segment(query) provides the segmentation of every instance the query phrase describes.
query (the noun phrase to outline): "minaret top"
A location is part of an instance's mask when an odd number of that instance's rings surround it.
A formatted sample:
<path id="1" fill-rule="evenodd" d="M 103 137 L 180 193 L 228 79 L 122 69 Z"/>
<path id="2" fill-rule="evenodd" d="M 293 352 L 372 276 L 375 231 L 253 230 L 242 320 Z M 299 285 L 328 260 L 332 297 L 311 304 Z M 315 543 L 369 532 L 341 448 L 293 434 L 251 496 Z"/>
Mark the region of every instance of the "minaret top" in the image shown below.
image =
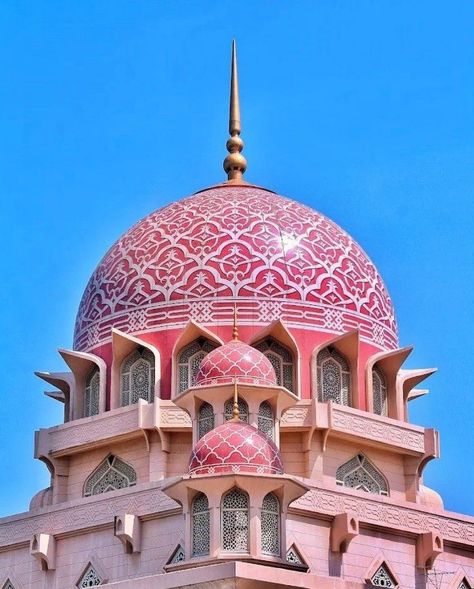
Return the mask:
<path id="1" fill-rule="evenodd" d="M 232 43 L 231 74 L 230 103 L 229 114 L 229 131 L 230 137 L 225 145 L 229 153 L 225 159 L 223 165 L 224 169 L 228 176 L 228 182 L 239 183 L 243 183 L 243 175 L 247 167 L 247 163 L 245 158 L 241 153 L 244 145 L 243 140 L 240 138 L 241 128 L 237 64 L 236 44 L 234 39 Z"/>

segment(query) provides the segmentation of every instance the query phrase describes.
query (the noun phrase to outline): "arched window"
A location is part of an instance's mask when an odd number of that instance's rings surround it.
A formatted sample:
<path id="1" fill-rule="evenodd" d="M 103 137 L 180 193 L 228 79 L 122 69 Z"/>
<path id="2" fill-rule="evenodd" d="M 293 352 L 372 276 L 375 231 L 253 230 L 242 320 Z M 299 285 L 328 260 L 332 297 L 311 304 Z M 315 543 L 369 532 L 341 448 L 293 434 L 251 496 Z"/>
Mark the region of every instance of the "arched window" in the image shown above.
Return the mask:
<path id="1" fill-rule="evenodd" d="M 206 402 L 205 401 L 200 407 L 198 414 L 198 435 L 199 439 L 214 428 L 215 422 L 214 414 L 212 405 Z"/>
<path id="2" fill-rule="evenodd" d="M 279 501 L 276 495 L 272 493 L 268 493 L 263 499 L 261 513 L 261 549 L 263 553 L 280 556 L 280 506 Z"/>
<path id="3" fill-rule="evenodd" d="M 140 398 L 153 403 L 154 395 L 155 367 L 155 359 L 153 354 L 149 349 L 142 348 L 134 351 L 123 361 L 121 368 L 121 405 L 125 406 L 137 403 Z"/>
<path id="4" fill-rule="evenodd" d="M 388 495 L 388 485 L 386 479 L 378 469 L 363 455 L 359 454 L 338 468 L 336 472 L 336 483 L 343 486 L 365 491 L 371 493 L 383 495 Z"/>
<path id="5" fill-rule="evenodd" d="M 248 423 L 249 419 L 249 414 L 248 405 L 244 399 L 238 398 L 239 417 L 241 421 Z M 226 401 L 224 408 L 224 417 L 226 421 L 231 419 L 233 415 L 233 404 L 234 402 L 232 398 Z"/>
<path id="6" fill-rule="evenodd" d="M 192 557 L 209 555 L 210 545 L 210 517 L 208 500 L 206 495 L 200 492 L 194 499 L 192 505 Z"/>
<path id="7" fill-rule="evenodd" d="M 322 402 L 331 401 L 346 406 L 350 405 L 350 370 L 349 365 L 344 357 L 332 348 L 328 347 L 320 351 L 317 357 L 317 379 L 318 399 Z"/>
<path id="8" fill-rule="evenodd" d="M 374 586 L 389 588 L 395 588 L 397 585 L 388 568 L 383 562 L 378 568 L 374 575 L 370 578 L 370 583 Z"/>
<path id="9" fill-rule="evenodd" d="M 85 418 L 99 413 L 100 382 L 100 377 L 99 368 L 94 367 L 87 377 L 86 382 L 83 414 Z"/>
<path id="10" fill-rule="evenodd" d="M 131 466 L 119 458 L 113 455 L 109 455 L 93 472 L 86 481 L 84 487 L 84 496 L 89 496 L 120 489 L 135 485 L 137 480 L 136 472 Z"/>
<path id="11" fill-rule="evenodd" d="M 211 351 L 218 346 L 202 337 L 200 337 L 181 350 L 177 359 L 177 394 L 181 393 L 194 385 L 196 376 L 199 370 L 200 364 L 203 358 Z"/>
<path id="12" fill-rule="evenodd" d="M 372 373 L 373 409 L 375 414 L 387 416 L 388 415 L 387 396 L 387 388 L 385 376 L 384 374 L 378 367 L 374 366 Z"/>
<path id="13" fill-rule="evenodd" d="M 102 580 L 100 576 L 95 569 L 92 564 L 89 563 L 84 572 L 79 580 L 76 585 L 79 589 L 98 586 L 102 584 Z"/>
<path id="14" fill-rule="evenodd" d="M 275 436 L 274 427 L 274 418 L 273 411 L 271 405 L 265 401 L 260 404 L 259 408 L 258 419 L 258 429 L 267 435 L 270 439 L 274 441 Z"/>
<path id="15" fill-rule="evenodd" d="M 249 499 L 246 493 L 235 487 L 225 495 L 222 501 L 221 508 L 221 542 L 223 550 L 234 552 L 248 552 L 249 542 Z"/>
<path id="16" fill-rule="evenodd" d="M 271 363 L 275 371 L 277 379 L 277 384 L 286 388 L 292 392 L 295 392 L 295 374 L 293 355 L 288 349 L 272 338 L 268 338 L 253 346 L 258 350 L 262 352 L 268 359 Z"/>

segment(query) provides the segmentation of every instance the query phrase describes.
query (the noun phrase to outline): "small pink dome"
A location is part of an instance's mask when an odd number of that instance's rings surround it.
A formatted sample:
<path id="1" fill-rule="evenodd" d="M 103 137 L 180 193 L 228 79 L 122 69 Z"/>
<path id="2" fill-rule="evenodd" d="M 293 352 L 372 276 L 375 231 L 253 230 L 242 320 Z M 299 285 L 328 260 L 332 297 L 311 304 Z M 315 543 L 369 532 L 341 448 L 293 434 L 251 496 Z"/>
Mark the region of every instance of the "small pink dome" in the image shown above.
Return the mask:
<path id="1" fill-rule="evenodd" d="M 262 385 L 276 385 L 277 381 L 274 369 L 267 357 L 259 351 L 240 341 L 234 340 L 213 350 L 203 358 L 196 379 L 196 385 L 201 386 L 226 383 L 230 383 L 237 379 L 239 383 L 244 383 Z"/>
<path id="2" fill-rule="evenodd" d="M 279 451 L 276 445 L 267 436 L 248 424 L 240 421 L 228 421 L 203 436 L 197 443 L 192 452 L 189 465 L 190 474 L 202 475 L 224 473 L 246 473 L 250 472 L 262 474 L 283 474 L 283 468 Z"/>
<path id="3" fill-rule="evenodd" d="M 422 504 L 435 509 L 444 509 L 444 505 L 443 500 L 439 494 L 434 490 L 424 485 L 420 485 L 419 492 L 419 502 Z"/>

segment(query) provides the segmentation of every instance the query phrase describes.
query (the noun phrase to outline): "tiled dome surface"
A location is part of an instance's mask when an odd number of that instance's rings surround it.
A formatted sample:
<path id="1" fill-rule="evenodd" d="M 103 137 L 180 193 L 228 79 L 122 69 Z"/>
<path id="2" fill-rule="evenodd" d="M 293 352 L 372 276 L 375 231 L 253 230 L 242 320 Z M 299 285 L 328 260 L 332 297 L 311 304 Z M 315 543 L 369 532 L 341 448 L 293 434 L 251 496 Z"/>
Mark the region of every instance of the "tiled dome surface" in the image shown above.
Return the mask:
<path id="1" fill-rule="evenodd" d="M 245 472 L 250 472 L 264 474 L 283 474 L 283 468 L 279 451 L 276 445 L 267 436 L 248 424 L 240 421 L 228 421 L 203 436 L 197 443 L 191 454 L 189 469 L 190 474 L 200 475 Z"/>
<path id="2" fill-rule="evenodd" d="M 205 356 L 201 363 L 199 371 L 196 377 L 196 385 L 201 386 L 226 383 L 231 383 L 236 379 L 240 383 L 263 385 L 275 385 L 277 381 L 273 366 L 263 353 L 240 341 L 232 341 L 213 350 Z"/>

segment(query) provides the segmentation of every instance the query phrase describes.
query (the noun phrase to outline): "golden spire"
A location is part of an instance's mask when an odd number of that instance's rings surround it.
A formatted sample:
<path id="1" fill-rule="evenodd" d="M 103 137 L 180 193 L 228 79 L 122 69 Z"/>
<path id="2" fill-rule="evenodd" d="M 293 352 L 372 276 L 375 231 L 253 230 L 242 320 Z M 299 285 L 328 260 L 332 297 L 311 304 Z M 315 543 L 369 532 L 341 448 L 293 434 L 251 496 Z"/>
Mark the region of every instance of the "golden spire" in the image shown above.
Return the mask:
<path id="1" fill-rule="evenodd" d="M 237 381 L 235 377 L 234 379 L 234 398 L 232 416 L 232 421 L 240 421 L 240 417 L 238 401 L 238 394 Z"/>
<path id="2" fill-rule="evenodd" d="M 230 99 L 229 120 L 229 131 L 230 137 L 226 144 L 229 155 L 225 158 L 223 166 L 228 176 L 228 181 L 238 183 L 242 182 L 243 174 L 248 166 L 245 157 L 240 153 L 244 145 L 243 141 L 240 137 L 241 130 L 240 113 L 238 83 L 237 64 L 236 45 L 235 40 L 232 43 L 231 81 Z"/>
<path id="3" fill-rule="evenodd" d="M 235 341 L 239 341 L 238 327 L 237 322 L 237 307 L 235 303 L 234 308 L 233 317 L 233 321 L 232 340 Z"/>

